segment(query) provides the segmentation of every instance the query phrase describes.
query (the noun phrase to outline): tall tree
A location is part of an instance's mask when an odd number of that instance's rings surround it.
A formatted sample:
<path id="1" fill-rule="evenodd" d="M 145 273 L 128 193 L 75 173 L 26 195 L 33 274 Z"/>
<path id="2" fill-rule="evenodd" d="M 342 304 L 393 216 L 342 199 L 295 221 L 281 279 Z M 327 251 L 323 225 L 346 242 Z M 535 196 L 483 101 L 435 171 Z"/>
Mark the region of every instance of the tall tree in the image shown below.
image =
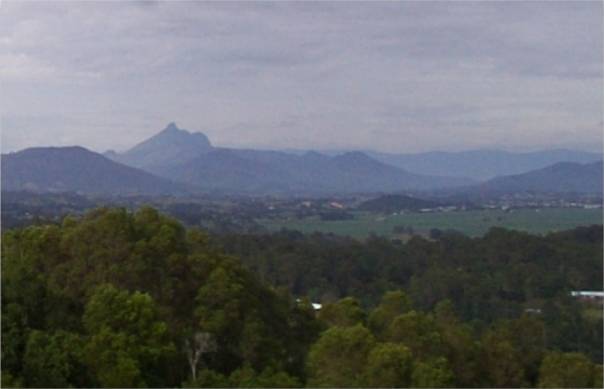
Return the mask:
<path id="1" fill-rule="evenodd" d="M 333 327 L 323 333 L 309 351 L 308 362 L 309 386 L 316 386 L 357 387 L 362 385 L 362 375 L 367 362 L 368 355 L 375 345 L 375 340 L 370 331 L 358 323 L 357 325 L 349 327 Z"/>
<path id="2" fill-rule="evenodd" d="M 554 387 L 563 388 L 600 387 L 602 371 L 599 367 L 590 362 L 584 355 L 577 353 L 571 353 L 549 352 L 544 358 L 539 371 L 539 381 L 538 386 L 542 388 L 547 388 Z"/>
<path id="3" fill-rule="evenodd" d="M 366 366 L 364 370 L 362 386 L 371 387 L 407 387 L 411 385 L 411 377 L 413 370 L 413 358 L 410 350 L 405 346 L 401 344 L 389 343 L 379 343 L 373 348 L 369 354 Z"/>
<path id="4" fill-rule="evenodd" d="M 404 292 L 399 290 L 400 291 L 390 291 L 385 293 L 380 303 L 370 314 L 368 318 L 368 326 L 376 336 L 381 337 L 385 331 L 395 318 L 400 315 L 408 312 L 413 308 L 410 300 Z"/>
<path id="5" fill-rule="evenodd" d="M 326 304 L 321 310 L 319 318 L 332 326 L 339 326 L 343 327 L 348 326 L 354 326 L 358 324 L 365 324 L 366 314 L 362 308 L 360 302 L 356 299 L 351 297 L 347 297 L 331 304 Z"/>
<path id="6" fill-rule="evenodd" d="M 89 336 L 88 340 L 84 347 L 84 359 L 102 387 L 137 387 L 151 385 L 162 385 L 161 381 L 157 381 L 156 373 L 161 371 L 161 359 L 174 354 L 175 349 L 168 336 L 166 324 L 160 320 L 155 304 L 148 294 L 138 292 L 130 293 L 119 289 L 107 283 L 98 287 L 88 301 L 83 318 L 84 325 Z"/>

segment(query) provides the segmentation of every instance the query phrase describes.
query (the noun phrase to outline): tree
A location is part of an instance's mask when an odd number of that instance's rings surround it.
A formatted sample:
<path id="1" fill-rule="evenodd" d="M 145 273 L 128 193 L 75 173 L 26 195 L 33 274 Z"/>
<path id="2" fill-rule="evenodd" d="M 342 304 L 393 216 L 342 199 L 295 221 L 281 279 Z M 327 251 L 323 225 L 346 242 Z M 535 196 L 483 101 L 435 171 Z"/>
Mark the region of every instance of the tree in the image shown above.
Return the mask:
<path id="1" fill-rule="evenodd" d="M 245 298 L 244 283 L 240 276 L 233 270 L 223 267 L 218 267 L 212 271 L 204 284 L 200 287 L 196 298 L 197 306 L 195 313 L 199 320 L 199 324 L 201 329 L 210 333 L 219 338 L 219 341 L 226 341 L 233 338 L 240 332 L 242 325 L 244 304 Z"/>
<path id="2" fill-rule="evenodd" d="M 197 370 L 200 359 L 203 354 L 214 351 L 216 348 L 216 344 L 211 334 L 206 332 L 196 332 L 190 341 L 189 339 L 185 339 L 185 348 L 187 355 L 187 357 L 191 371 L 193 381 L 197 381 Z"/>
<path id="3" fill-rule="evenodd" d="M 248 364 L 245 365 L 233 371 L 230 375 L 226 376 L 213 370 L 205 369 L 200 371 L 196 380 L 189 381 L 184 383 L 182 387 L 200 388 L 198 387 L 209 388 L 223 388 L 227 387 L 248 388 L 256 387 L 259 388 L 294 388 L 302 386 L 299 380 L 291 376 L 285 372 L 276 370 L 270 367 L 265 368 L 262 372 L 258 373 Z"/>
<path id="4" fill-rule="evenodd" d="M 230 387 L 231 385 L 228 377 L 222 374 L 210 369 L 203 369 L 199 371 L 195 380 L 189 380 L 183 383 L 181 387 L 188 388 L 223 388 Z"/>
<path id="5" fill-rule="evenodd" d="M 525 379 L 525 372 L 522 364 L 521 357 L 511 341 L 504 336 L 499 331 L 490 330 L 483 336 L 482 345 L 482 353 L 481 357 L 482 365 L 489 378 L 490 384 L 497 387 L 517 387 L 526 386 Z"/>
<path id="6" fill-rule="evenodd" d="M 154 376 L 157 371 L 161 371 L 161 359 L 174 353 L 174 347 L 168 337 L 166 324 L 160 320 L 157 310 L 151 297 L 147 294 L 137 292 L 129 293 L 107 284 L 97 288 L 86 305 L 83 319 L 84 325 L 89 337 L 84 349 L 84 359 L 101 386 L 112 387 L 118 386 L 133 387 L 152 385 L 161 385 Z"/>
<path id="7" fill-rule="evenodd" d="M 408 387 L 411 383 L 411 376 L 413 369 L 413 360 L 411 352 L 408 348 L 401 344 L 389 343 L 380 343 L 375 346 L 369 354 L 368 359 L 363 378 L 363 385 L 370 387 Z"/>
<path id="8" fill-rule="evenodd" d="M 273 323 L 276 325 L 268 325 L 261 317 L 262 312 L 256 309 L 247 312 L 239 338 L 238 355 L 253 368 L 260 371 L 267 366 L 274 366 L 280 369 L 285 367 L 285 358 L 284 347 L 289 348 L 289 342 L 285 342 L 281 339 L 278 323 Z M 283 320 L 286 315 L 275 317 L 278 320 Z"/>
<path id="9" fill-rule="evenodd" d="M 453 374 L 449 368 L 446 359 L 442 357 L 426 361 L 421 361 L 416 364 L 412 374 L 412 387 L 418 387 L 431 388 L 448 387 L 452 386 L 454 379 Z"/>
<path id="10" fill-rule="evenodd" d="M 593 387 L 598 388 L 603 388 L 604 386 L 604 366 L 601 364 L 594 364 L 594 374 Z"/>
<path id="11" fill-rule="evenodd" d="M 0 386 L 4 388 L 19 388 L 23 386 L 22 383 L 21 379 L 17 378 L 15 378 L 12 374 L 7 371 L 3 370 L 1 373 L 0 380 Z"/>
<path id="12" fill-rule="evenodd" d="M 453 304 L 448 300 L 443 300 L 437 304 L 434 310 L 435 321 L 442 338 L 443 344 L 442 354 L 447 360 L 455 378 L 455 386 L 462 387 L 478 387 L 487 385 L 482 380 L 479 366 L 480 364 L 479 346 L 478 342 L 474 340 L 471 327 L 459 320 L 453 309 Z"/>
<path id="13" fill-rule="evenodd" d="M 27 379 L 48 385 L 105 386 L 177 386 L 196 373 L 197 382 L 219 382 L 217 374 L 225 377 L 247 364 L 263 379 L 274 378 L 286 383 L 285 375 L 300 382 L 305 379 L 305 362 L 308 349 L 323 328 L 312 309 L 299 307 L 287 292 L 279 294 L 262 284 L 234 258 L 228 257 L 203 233 L 193 229 L 186 231 L 177 223 L 147 207 L 133 214 L 125 209 L 99 209 L 77 218 L 66 218 L 62 224 L 53 226 L 37 226 L 2 234 L 2 370 L 5 383 L 29 385 Z M 81 340 L 80 368 L 74 368 L 72 346 L 65 346 L 72 335 Z M 177 353 L 173 344 L 185 345 L 185 338 L 190 342 Z M 209 353 L 214 340 L 216 344 L 215 352 Z M 274 370 L 265 372 L 267 365 Z"/>
<path id="14" fill-rule="evenodd" d="M 23 373 L 27 386 L 40 387 L 67 387 L 71 385 L 85 386 L 88 378 L 84 367 L 81 362 L 82 358 L 83 340 L 79 335 L 62 331 L 50 333 L 34 330 L 29 334 L 25 354 L 23 359 L 24 363 Z"/>
<path id="15" fill-rule="evenodd" d="M 334 303 L 324 305 L 320 313 L 320 319 L 326 322 L 331 326 L 339 326 L 343 327 L 348 326 L 353 326 L 359 324 L 364 324 L 366 315 L 359 302 L 357 299 L 351 297 L 347 297 Z"/>
<path id="16" fill-rule="evenodd" d="M 389 341 L 401 343 L 410 348 L 414 356 L 421 359 L 440 355 L 443 349 L 442 339 L 435 322 L 431 315 L 414 311 L 410 311 L 395 318 L 386 331 L 386 337 Z"/>
<path id="17" fill-rule="evenodd" d="M 311 347 L 308 357 L 308 374 L 310 386 L 323 386 L 354 387 L 362 385 L 362 374 L 367 363 L 367 357 L 375 344 L 375 340 L 369 330 L 358 324 L 350 327 L 333 327 L 323 333 L 315 344 Z"/>
<path id="18" fill-rule="evenodd" d="M 27 325 L 27 320 L 25 310 L 21 305 L 13 303 L 7 303 L 2 301 L 2 343 L 1 351 L 2 373 L 11 373 L 11 377 L 17 377 L 21 375 L 23 354 L 24 354 L 28 331 L 30 330 Z"/>
<path id="19" fill-rule="evenodd" d="M 376 336 L 381 337 L 384 332 L 396 317 L 411 310 L 411 302 L 407 295 L 402 291 L 391 291 L 384 294 L 380 303 L 370 314 L 368 318 L 368 326 Z"/>
<path id="20" fill-rule="evenodd" d="M 542 360 L 546 350 L 545 341 L 545 329 L 542 321 L 534 317 L 525 314 L 519 318 L 501 323 L 499 331 L 511 342 L 518 354 L 519 359 L 525 372 L 525 380 L 533 386 L 537 384 L 538 371 Z"/>
<path id="21" fill-rule="evenodd" d="M 244 366 L 234 371 L 229 377 L 229 386 L 241 388 L 247 387 L 270 388 L 293 388 L 301 386 L 300 382 L 283 371 L 277 371 L 270 367 L 265 368 L 259 375 L 255 370 L 248 365 L 244 365 Z"/>
<path id="22" fill-rule="evenodd" d="M 571 353 L 549 352 L 543 359 L 539 372 L 539 381 L 538 386 L 542 388 L 557 387 L 561 388 L 600 387 L 596 381 L 600 381 L 602 372 L 582 354 L 576 353 Z M 600 380 L 596 379 L 600 376 Z"/>

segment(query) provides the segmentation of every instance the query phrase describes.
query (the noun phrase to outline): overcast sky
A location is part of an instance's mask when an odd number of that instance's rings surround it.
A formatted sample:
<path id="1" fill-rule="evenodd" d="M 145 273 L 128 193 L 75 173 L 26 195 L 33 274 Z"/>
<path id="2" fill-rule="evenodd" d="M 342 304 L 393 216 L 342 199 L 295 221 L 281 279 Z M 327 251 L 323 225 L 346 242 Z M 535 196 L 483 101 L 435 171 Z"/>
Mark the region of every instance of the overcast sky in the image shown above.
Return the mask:
<path id="1" fill-rule="evenodd" d="M 496 148 L 521 151 L 559 147 L 589 150 L 602 150 L 603 87 L 602 2 L 372 2 L 236 3 L 184 2 L 21 3 L 3 0 L 0 7 L 0 80 L 2 152 L 33 146 L 78 144 L 97 151 L 127 149 L 174 121 L 182 128 L 204 132 L 215 145 L 259 148 L 370 149 L 394 152 Z"/>

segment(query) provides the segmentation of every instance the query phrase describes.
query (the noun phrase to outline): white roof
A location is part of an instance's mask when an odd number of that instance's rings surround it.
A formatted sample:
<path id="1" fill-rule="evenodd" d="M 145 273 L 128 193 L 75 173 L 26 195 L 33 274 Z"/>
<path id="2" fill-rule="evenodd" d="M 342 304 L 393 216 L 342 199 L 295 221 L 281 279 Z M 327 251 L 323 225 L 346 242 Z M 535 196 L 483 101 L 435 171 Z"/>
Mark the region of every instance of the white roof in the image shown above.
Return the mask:
<path id="1" fill-rule="evenodd" d="M 595 297 L 599 297 L 604 298 L 604 292 L 602 291 L 572 291 L 571 294 L 572 296 L 576 296 Z"/>
<path id="2" fill-rule="evenodd" d="M 320 310 L 322 308 L 322 304 L 318 303 L 311 303 L 312 306 L 314 310 Z M 299 297 L 298 299 L 297 297 L 296 302 L 300 303 L 302 301 Z"/>

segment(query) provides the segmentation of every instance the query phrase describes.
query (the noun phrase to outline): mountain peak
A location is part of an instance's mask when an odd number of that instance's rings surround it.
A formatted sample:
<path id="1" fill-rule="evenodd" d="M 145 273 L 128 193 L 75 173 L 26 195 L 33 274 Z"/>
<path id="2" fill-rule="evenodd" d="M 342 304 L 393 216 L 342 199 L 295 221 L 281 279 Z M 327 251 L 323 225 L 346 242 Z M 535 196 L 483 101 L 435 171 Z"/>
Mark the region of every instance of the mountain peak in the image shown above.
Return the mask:
<path id="1" fill-rule="evenodd" d="M 327 159 L 330 158 L 325 155 L 315 151 L 310 150 L 312 151 L 308 151 L 303 154 L 302 157 L 308 159 Z"/>
<path id="2" fill-rule="evenodd" d="M 107 153 L 105 155 L 110 158 L 130 166 L 141 168 L 153 171 L 153 167 L 169 164 L 175 164 L 192 159 L 204 153 L 211 151 L 213 148 L 208 138 L 202 132 L 192 132 L 179 128 L 175 122 L 170 122 L 164 129 L 125 152 L 118 155 Z"/>
<path id="3" fill-rule="evenodd" d="M 180 131 L 182 129 L 179 129 L 175 122 L 170 122 L 165 128 L 163 131 L 168 132 L 176 131 Z"/>
<path id="4" fill-rule="evenodd" d="M 211 148 L 211 144 L 206 135 L 200 132 L 192 132 L 178 127 L 175 122 L 170 122 L 164 129 L 155 135 L 131 149 L 134 150 L 138 148 L 142 145 L 147 145 L 154 144 L 160 147 L 175 147 L 189 149 L 200 149 L 204 152 Z"/>
<path id="5" fill-rule="evenodd" d="M 377 162 L 378 161 L 373 160 L 366 154 L 360 151 L 351 151 L 343 153 L 335 157 L 338 158 L 336 159 L 351 161 L 365 161 L 369 160 Z"/>

